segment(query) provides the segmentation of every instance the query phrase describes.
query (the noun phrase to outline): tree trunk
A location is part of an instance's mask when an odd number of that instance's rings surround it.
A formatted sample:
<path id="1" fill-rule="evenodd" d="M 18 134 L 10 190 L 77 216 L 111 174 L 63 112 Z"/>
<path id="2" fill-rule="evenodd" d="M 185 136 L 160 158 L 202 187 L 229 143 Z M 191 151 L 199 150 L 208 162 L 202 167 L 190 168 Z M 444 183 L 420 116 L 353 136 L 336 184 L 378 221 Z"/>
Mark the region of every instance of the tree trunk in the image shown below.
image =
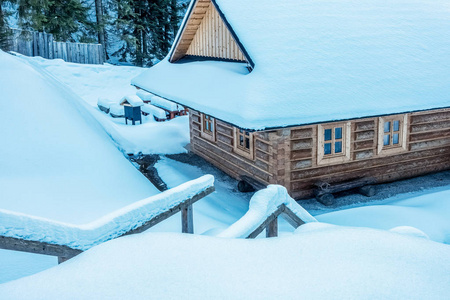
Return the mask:
<path id="1" fill-rule="evenodd" d="M 103 51 L 104 61 L 108 60 L 107 59 L 107 54 L 105 38 L 105 26 L 103 16 L 103 11 L 102 0 L 95 0 L 96 14 L 97 25 L 98 37 L 98 41 L 103 47 Z"/>

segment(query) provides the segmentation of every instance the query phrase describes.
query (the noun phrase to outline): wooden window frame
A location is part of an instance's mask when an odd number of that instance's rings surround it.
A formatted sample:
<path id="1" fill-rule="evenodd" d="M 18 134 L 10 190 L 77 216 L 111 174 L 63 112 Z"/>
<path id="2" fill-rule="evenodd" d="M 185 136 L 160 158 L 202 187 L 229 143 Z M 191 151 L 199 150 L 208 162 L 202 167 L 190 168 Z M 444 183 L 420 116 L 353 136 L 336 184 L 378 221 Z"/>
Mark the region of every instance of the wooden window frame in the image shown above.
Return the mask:
<path id="1" fill-rule="evenodd" d="M 403 115 L 396 115 L 381 117 L 378 118 L 378 145 L 377 149 L 378 155 L 382 156 L 385 155 L 389 155 L 403 152 L 407 150 L 407 138 L 408 120 L 407 113 Z M 400 121 L 399 130 L 399 145 L 392 145 L 393 126 L 393 121 Z M 384 130 L 384 126 L 386 122 L 391 122 L 390 136 L 390 145 L 384 145 L 384 137 L 385 133 Z"/>
<path id="2" fill-rule="evenodd" d="M 209 115 L 208 115 L 201 113 L 201 137 L 212 142 L 216 142 L 216 119 Z M 212 130 L 209 130 L 208 127 L 211 128 L 212 125 Z M 208 121 L 209 126 L 206 126 L 206 125 Z"/>
<path id="3" fill-rule="evenodd" d="M 333 164 L 342 163 L 350 160 L 351 131 L 351 122 L 339 122 L 341 123 L 320 124 L 318 125 L 317 134 L 317 164 L 320 165 Z M 336 140 L 335 140 L 334 136 L 335 132 L 335 128 L 339 127 L 343 128 L 342 129 L 342 139 L 338 139 L 342 141 L 342 152 L 340 153 L 325 154 L 325 149 L 324 151 L 325 143 L 324 134 L 326 129 L 332 129 L 332 137 L 331 141 L 332 145 L 332 150 Z"/>
<path id="4" fill-rule="evenodd" d="M 254 133 L 252 132 L 247 131 L 243 130 L 242 131 L 238 128 L 234 128 L 233 133 L 234 131 L 233 141 L 234 139 L 233 146 L 233 151 L 237 154 L 248 159 L 253 160 L 254 160 Z M 247 132 L 248 134 L 249 144 L 249 148 L 244 147 L 240 146 L 240 136 L 243 136 L 245 142 L 245 137 Z"/>

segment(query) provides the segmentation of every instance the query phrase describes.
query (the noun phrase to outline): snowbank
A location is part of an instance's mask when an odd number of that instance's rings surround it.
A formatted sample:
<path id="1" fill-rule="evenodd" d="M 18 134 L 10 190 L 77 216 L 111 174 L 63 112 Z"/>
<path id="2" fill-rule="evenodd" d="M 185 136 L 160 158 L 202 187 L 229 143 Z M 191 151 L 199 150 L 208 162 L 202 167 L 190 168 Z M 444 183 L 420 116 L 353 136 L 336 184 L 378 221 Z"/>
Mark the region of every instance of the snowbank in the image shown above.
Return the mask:
<path id="1" fill-rule="evenodd" d="M 450 221 L 448 216 L 450 216 L 450 190 L 447 186 L 422 192 L 418 195 L 414 197 L 410 194 L 402 194 L 384 201 L 361 207 L 347 209 L 323 214 L 316 216 L 319 221 L 344 226 L 354 226 L 367 227 L 387 230 L 401 226 L 411 226 L 421 231 L 431 239 L 438 242 L 442 242 L 450 244 Z"/>
<path id="2" fill-rule="evenodd" d="M 1 299 L 149 299 L 396 299 L 447 299 L 450 292 L 450 246 L 425 240 L 372 229 L 340 227 L 313 222 L 300 226 L 294 235 L 279 238 L 248 240 L 164 233 L 148 233 L 116 239 L 95 247 L 67 262 L 38 274 L 0 285 Z"/>
<path id="3" fill-rule="evenodd" d="M 195 180 L 190 181 L 171 189 L 156 195 L 129 205 L 105 216 L 93 222 L 82 225 L 75 225 L 52 221 L 47 219 L 35 217 L 0 209 L 0 236 L 4 236 L 69 246 L 74 249 L 86 250 L 105 241 L 118 237 L 129 231 L 142 225 L 149 220 L 161 213 L 181 203 L 181 202 L 206 189 L 214 185 L 214 177 L 210 175 L 206 175 Z"/>
<path id="4" fill-rule="evenodd" d="M 21 60 L 30 64 L 45 78 L 58 81 L 58 85 L 63 86 L 72 91 L 72 96 L 76 101 L 89 104 L 84 106 L 97 120 L 106 131 L 119 149 L 126 153 L 163 154 L 186 153 L 185 147 L 189 142 L 189 117 L 179 117 L 169 122 L 157 122 L 151 117 L 143 117 L 143 124 L 138 126 L 126 126 L 123 118 L 112 118 L 108 115 L 101 113 L 97 107 L 97 101 L 99 97 L 111 99 L 117 104 L 123 96 L 136 93 L 136 88 L 130 85 L 131 79 L 146 69 L 136 67 L 116 66 L 106 64 L 102 65 L 92 65 L 69 63 L 59 60 L 49 60 L 38 57 L 19 56 Z"/>
<path id="5" fill-rule="evenodd" d="M 69 90 L 50 76 L 38 71 L 25 60 L 0 51 L 0 109 L 2 116 L 0 120 L 0 145 L 0 209 L 8 210 L 64 222 L 83 224 L 139 200 L 146 198 L 159 192 L 139 171 L 135 169 L 111 141 L 103 128 L 89 112 L 90 108 Z M 109 117 L 95 109 L 96 112 L 104 117 Z"/>
<path id="6" fill-rule="evenodd" d="M 219 237 L 236 238 L 245 238 L 259 226 L 273 213 L 277 210 L 280 205 L 284 204 L 296 215 L 305 222 L 317 222 L 317 220 L 313 217 L 289 196 L 285 187 L 277 185 L 269 185 L 266 189 L 258 191 L 251 199 L 248 212 L 238 221 L 218 235 Z"/>

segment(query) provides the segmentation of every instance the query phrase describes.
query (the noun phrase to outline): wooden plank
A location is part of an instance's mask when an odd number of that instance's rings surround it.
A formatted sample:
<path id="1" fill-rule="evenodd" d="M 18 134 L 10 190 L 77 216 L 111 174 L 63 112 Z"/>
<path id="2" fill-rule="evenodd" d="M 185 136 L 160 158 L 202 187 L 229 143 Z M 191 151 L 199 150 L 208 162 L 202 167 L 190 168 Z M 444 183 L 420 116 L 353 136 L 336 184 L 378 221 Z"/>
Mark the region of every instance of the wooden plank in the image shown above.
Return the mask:
<path id="1" fill-rule="evenodd" d="M 278 235 L 278 218 L 276 218 L 268 224 L 266 228 L 266 238 L 277 237 Z"/>
<path id="2" fill-rule="evenodd" d="M 302 225 L 306 223 L 305 222 L 295 214 L 284 204 L 282 204 L 283 208 L 282 214 L 281 215 L 289 224 L 295 228 L 297 228 Z"/>
<path id="3" fill-rule="evenodd" d="M 271 214 L 267 219 L 252 232 L 245 238 L 249 239 L 256 238 L 262 231 L 266 229 L 268 225 L 278 218 L 278 217 L 284 209 L 281 205 L 280 207 L 278 207 L 276 211 Z"/>
<path id="4" fill-rule="evenodd" d="M 81 250 L 71 248 L 67 246 L 59 245 L 52 244 L 43 242 L 19 239 L 11 237 L 0 236 L 0 249 L 10 250 L 40 254 L 54 256 L 68 257 L 68 258 L 76 256 L 82 252 Z"/>

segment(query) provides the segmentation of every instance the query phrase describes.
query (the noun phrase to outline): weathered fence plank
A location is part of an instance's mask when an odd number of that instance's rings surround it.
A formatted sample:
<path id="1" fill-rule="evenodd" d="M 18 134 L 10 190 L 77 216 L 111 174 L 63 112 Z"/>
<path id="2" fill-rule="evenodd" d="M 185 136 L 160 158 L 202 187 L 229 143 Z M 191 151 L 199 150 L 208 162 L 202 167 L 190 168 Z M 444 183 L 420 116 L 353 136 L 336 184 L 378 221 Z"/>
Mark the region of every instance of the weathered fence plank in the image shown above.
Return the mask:
<path id="1" fill-rule="evenodd" d="M 40 56 L 47 59 L 53 59 L 58 58 L 68 62 L 87 64 L 103 64 L 103 46 L 100 44 L 75 43 L 54 41 L 53 35 L 44 32 L 32 32 L 15 29 L 11 29 L 12 33 L 9 50 L 28 56 Z"/>

